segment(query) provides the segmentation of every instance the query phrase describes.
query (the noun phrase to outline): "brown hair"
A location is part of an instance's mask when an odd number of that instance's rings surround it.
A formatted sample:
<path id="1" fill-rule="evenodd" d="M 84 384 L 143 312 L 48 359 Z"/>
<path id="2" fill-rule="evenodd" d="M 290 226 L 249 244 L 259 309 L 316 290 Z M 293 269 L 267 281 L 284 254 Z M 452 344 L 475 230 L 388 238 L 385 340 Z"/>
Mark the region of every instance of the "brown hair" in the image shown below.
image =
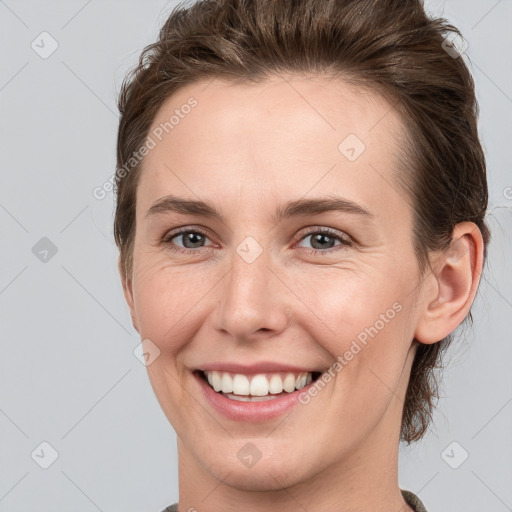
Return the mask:
<path id="1" fill-rule="evenodd" d="M 459 222 L 472 221 L 479 227 L 484 239 L 484 263 L 490 235 L 485 219 L 488 197 L 485 160 L 477 131 L 478 110 L 472 77 L 462 57 L 448 53 L 445 36 L 460 36 L 459 31 L 444 19 L 430 19 L 419 0 L 202 0 L 188 7 L 182 3 L 175 8 L 161 29 L 158 40 L 143 50 L 138 65 L 123 81 L 118 103 L 121 114 L 117 146 L 115 237 L 125 275 L 131 279 L 135 220 L 135 200 L 141 162 L 133 164 L 127 173 L 126 165 L 143 144 L 158 110 L 166 99 L 181 87 L 206 78 L 224 78 L 236 83 L 255 83 L 283 72 L 323 74 L 344 79 L 375 90 L 392 101 L 407 129 L 406 140 L 401 141 L 401 162 L 396 182 L 410 200 L 414 213 L 414 248 L 422 275 L 430 264 L 429 251 L 445 250 L 451 245 L 453 228 Z M 419 345 L 413 364 L 402 416 L 401 440 L 411 443 L 422 438 L 431 420 L 435 399 L 439 398 L 436 372 L 441 366 L 442 355 L 452 340 L 453 333 L 437 343 Z"/>

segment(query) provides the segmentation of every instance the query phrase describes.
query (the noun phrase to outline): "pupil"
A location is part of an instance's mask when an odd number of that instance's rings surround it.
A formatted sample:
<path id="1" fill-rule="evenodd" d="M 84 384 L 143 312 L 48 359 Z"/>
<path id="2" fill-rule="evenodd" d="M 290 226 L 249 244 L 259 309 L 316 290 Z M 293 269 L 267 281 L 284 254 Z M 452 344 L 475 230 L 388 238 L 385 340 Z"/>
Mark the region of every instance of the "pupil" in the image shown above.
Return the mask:
<path id="1" fill-rule="evenodd" d="M 326 239 L 331 239 L 329 240 L 333 241 L 332 237 L 328 236 L 330 235 L 321 234 L 317 234 L 317 235 L 313 237 L 313 246 L 318 242 L 322 243 L 322 240 L 324 243 Z M 324 248 L 326 247 L 321 245 L 319 248 Z M 329 245 L 329 247 L 332 247 L 332 245 Z"/>
<path id="2" fill-rule="evenodd" d="M 326 240 L 329 247 L 332 247 L 333 238 L 328 235 L 322 234 L 318 234 L 313 237 L 313 245 L 320 244 L 320 248 L 325 248 Z M 203 240 L 203 236 L 198 233 L 189 233 L 185 235 L 185 241 L 186 239 L 185 246 L 188 248 L 192 248 L 186 244 L 190 244 L 189 243 L 196 247 L 195 243 L 196 244 L 200 244 Z M 328 244 L 330 240 L 331 244 Z"/>
<path id="3" fill-rule="evenodd" d="M 202 239 L 202 235 L 200 234 L 193 233 L 188 233 L 185 237 L 185 241 L 187 242 L 183 245 L 188 248 L 195 248 L 187 245 L 189 243 L 194 244 L 201 243 Z M 196 241 L 193 240 L 196 239 Z"/>

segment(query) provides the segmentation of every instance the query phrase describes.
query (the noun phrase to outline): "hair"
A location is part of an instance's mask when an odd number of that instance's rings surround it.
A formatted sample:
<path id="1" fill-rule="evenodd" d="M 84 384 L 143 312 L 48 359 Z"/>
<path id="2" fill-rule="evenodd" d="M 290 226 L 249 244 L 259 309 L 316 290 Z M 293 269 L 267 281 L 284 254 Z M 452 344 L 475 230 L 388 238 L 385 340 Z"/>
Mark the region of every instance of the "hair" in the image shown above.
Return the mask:
<path id="1" fill-rule="evenodd" d="M 406 130 L 405 139 L 401 140 L 397 181 L 413 208 L 413 243 L 421 276 L 431 267 L 430 252 L 447 250 L 452 242 L 453 229 L 458 222 L 469 221 L 477 225 L 483 235 L 485 263 L 490 234 L 485 218 L 488 199 L 485 158 L 477 130 L 478 107 L 472 77 L 462 57 L 448 53 L 445 42 L 463 36 L 443 18 L 429 18 L 419 0 L 201 0 L 189 6 L 184 1 L 176 6 L 162 27 L 157 41 L 143 49 L 137 66 L 128 73 L 121 86 L 118 102 L 121 117 L 118 131 L 115 188 L 117 199 L 114 224 L 114 238 L 119 249 L 123 277 L 132 279 L 136 192 L 142 162 L 136 160 L 127 173 L 126 165 L 143 145 L 157 113 L 165 100 L 180 88 L 203 79 L 224 79 L 236 84 L 257 83 L 284 73 L 323 75 L 341 79 L 376 92 L 388 99 L 399 113 Z M 442 355 L 452 341 L 452 334 L 434 344 L 419 344 L 413 363 L 403 409 L 400 439 L 409 444 L 423 437 L 431 421 L 439 388 L 436 373 L 442 366 Z"/>

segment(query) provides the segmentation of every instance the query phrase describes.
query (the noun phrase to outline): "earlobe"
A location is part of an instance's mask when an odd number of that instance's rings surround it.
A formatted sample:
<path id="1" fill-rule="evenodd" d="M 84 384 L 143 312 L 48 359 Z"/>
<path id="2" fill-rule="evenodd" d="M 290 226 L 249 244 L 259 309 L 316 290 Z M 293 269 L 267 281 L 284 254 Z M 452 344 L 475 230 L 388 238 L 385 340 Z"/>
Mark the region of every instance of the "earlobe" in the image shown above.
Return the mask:
<path id="1" fill-rule="evenodd" d="M 136 318 L 134 303 L 133 294 L 132 283 L 131 276 L 127 276 L 124 268 L 122 264 L 121 258 L 119 255 L 118 262 L 118 269 L 122 284 L 124 296 L 129 308 L 133 326 L 138 333 L 139 331 L 138 324 Z"/>
<path id="2" fill-rule="evenodd" d="M 415 338 L 422 343 L 429 344 L 442 340 L 456 329 L 462 322 L 469 312 L 478 288 L 483 264 L 483 254 L 484 248 L 482 235 L 478 227 L 473 222 L 462 222 L 455 227 L 452 236 L 453 241 L 448 250 L 441 254 L 436 262 L 434 273 L 436 286 L 432 295 L 424 298 L 424 303 L 420 305 L 422 312 L 416 329 Z"/>

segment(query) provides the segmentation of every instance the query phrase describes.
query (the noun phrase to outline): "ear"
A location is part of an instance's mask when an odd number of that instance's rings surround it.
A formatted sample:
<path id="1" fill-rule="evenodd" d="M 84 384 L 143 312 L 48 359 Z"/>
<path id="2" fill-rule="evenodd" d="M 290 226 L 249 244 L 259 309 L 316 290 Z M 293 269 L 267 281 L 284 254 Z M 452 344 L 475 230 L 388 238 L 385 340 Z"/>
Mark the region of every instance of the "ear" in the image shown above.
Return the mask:
<path id="1" fill-rule="evenodd" d="M 455 330 L 462 322 L 467 315 L 473 302 L 479 284 L 482 271 L 484 247 L 482 235 L 477 225 L 468 221 L 456 225 L 452 234 L 452 243 L 449 248 L 438 257 L 434 265 L 433 280 L 434 284 L 424 296 L 424 302 L 415 333 L 415 337 L 420 343 L 431 344 L 441 340 Z"/>
<path id="2" fill-rule="evenodd" d="M 133 326 L 138 333 L 139 330 L 136 313 L 135 312 L 133 295 L 132 284 L 131 276 L 127 276 L 124 268 L 121 261 L 121 257 L 119 255 L 118 262 L 118 269 L 120 276 L 122 284 L 124 296 L 129 308 Z"/>

